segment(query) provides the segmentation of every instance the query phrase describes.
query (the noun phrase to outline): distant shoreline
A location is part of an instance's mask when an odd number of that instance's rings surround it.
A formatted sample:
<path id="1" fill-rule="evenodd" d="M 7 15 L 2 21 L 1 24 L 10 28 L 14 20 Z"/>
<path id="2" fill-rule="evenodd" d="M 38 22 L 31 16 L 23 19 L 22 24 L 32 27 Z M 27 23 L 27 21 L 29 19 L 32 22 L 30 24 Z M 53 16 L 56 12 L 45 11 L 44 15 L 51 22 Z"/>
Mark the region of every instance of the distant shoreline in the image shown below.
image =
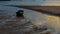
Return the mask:
<path id="1" fill-rule="evenodd" d="M 60 16 L 60 6 L 32 6 L 20 5 L 9 5 L 7 6 L 11 6 L 15 7 L 28 9 L 40 12 L 52 15 L 59 16 Z"/>

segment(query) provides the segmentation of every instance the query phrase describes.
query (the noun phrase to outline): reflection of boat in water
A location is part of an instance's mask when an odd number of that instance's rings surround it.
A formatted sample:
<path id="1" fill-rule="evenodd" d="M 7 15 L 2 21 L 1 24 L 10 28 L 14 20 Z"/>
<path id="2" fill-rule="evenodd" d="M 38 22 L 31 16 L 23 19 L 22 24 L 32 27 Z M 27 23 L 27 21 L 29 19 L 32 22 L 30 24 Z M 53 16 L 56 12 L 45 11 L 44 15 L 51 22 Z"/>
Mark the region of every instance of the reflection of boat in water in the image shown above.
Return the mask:
<path id="1" fill-rule="evenodd" d="M 0 20 L 1 24 L 3 26 L 2 28 L 7 28 L 7 29 L 5 29 L 7 31 L 8 30 L 9 32 L 12 32 L 13 29 L 15 30 L 13 32 L 15 33 L 16 32 L 17 33 L 17 32 L 19 33 L 20 32 L 23 34 L 25 32 L 25 29 L 26 31 L 29 31 L 29 28 L 31 30 L 33 25 L 35 25 L 35 26 L 44 25 L 44 26 L 52 27 L 52 28 L 59 28 L 57 26 L 59 26 L 59 25 L 57 25 L 55 23 L 56 22 L 58 24 L 60 22 L 58 21 L 58 17 L 55 16 L 50 16 L 50 15 L 43 14 L 38 12 L 40 12 L 32 11 L 32 10 L 27 10 L 28 9 L 16 8 L 16 7 L 9 7 L 9 6 L 0 6 L 1 7 L 0 10 L 3 10 L 3 11 L 0 11 L 2 13 L 2 15 L 0 15 L 0 16 L 3 16 L 3 17 L 0 18 L 4 18 Z M 21 9 L 21 10 L 24 10 L 24 16 L 26 18 L 26 20 L 24 19 L 21 20 L 18 18 L 18 20 L 15 15 L 16 15 L 16 11 Z M 51 21 L 51 20 L 49 20 L 49 17 L 51 19 L 54 19 L 50 17 L 56 17 L 57 18 L 57 21 Z M 25 24 L 25 26 L 23 26 L 24 23 L 26 23 L 28 21 L 29 23 Z M 31 21 L 30 23 L 29 20 Z M 52 32 L 51 30 L 49 30 L 50 31 Z M 7 17 L 9 17 L 8 19 Z M 13 23 L 12 25 L 11 23 Z M 11 25 L 10 27 L 9 25 Z M 8 29 L 7 27 L 9 27 Z M 11 28 L 11 29 L 9 29 L 9 28 Z M 21 27 L 22 29 L 20 29 Z M 22 33 L 22 31 L 24 32 Z M 41 33 L 41 32 L 38 32 Z M 9 15 L 7 16 L 7 15 Z M 55 18 L 54 18 L 56 20 Z M 32 22 L 32 24 L 31 23 Z M 32 24 L 34 24 L 32 25 Z M 7 25 L 5 26 L 5 25 Z M 25 28 L 25 27 L 27 27 Z M 16 30 L 16 29 L 18 29 Z M 4 15 L 4 16 L 3 15 Z M 10 16 L 10 17 L 9 16 Z M 47 17 L 47 18 L 46 17 Z M 48 18 L 48 19 L 47 18 Z M 57 22 L 58 21 L 58 22 Z M 22 24 L 22 25 L 21 25 Z M 30 24 L 30 25 L 29 24 Z M 56 25 L 56 26 L 55 25 Z M 22 26 L 22 27 L 21 26 Z M 12 27 L 13 27 L 13 28 Z M 2 29 L 1 29 L 2 30 Z M 4 29 L 3 29 L 4 30 Z M 10 30 L 10 31 L 9 30 Z M 21 31 L 20 31 L 21 30 Z M 47 30 L 48 31 L 48 30 Z M 37 33 L 37 32 L 36 32 Z M 5 33 L 4 34 L 5 34 Z"/>

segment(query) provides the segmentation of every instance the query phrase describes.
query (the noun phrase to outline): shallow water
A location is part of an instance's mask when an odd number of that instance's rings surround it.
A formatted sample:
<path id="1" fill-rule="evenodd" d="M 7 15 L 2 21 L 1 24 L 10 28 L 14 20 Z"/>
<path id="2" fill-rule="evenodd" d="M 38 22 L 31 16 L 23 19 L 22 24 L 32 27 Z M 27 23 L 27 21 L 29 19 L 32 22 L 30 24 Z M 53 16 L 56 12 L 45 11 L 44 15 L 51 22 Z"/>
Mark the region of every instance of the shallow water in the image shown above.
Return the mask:
<path id="1" fill-rule="evenodd" d="M 59 24 L 60 21 L 58 21 L 59 17 L 54 16 L 55 17 L 54 19 L 55 21 L 51 21 L 53 18 L 50 17 L 54 17 L 49 15 L 43 14 L 38 12 L 40 12 L 32 11 L 32 10 L 23 9 L 23 8 L 9 7 L 9 6 L 0 6 L 0 34 L 28 34 L 29 32 L 30 34 L 55 34 L 58 33 L 58 30 L 60 29 L 60 27 L 58 27 L 59 25 L 56 25 L 56 24 Z M 15 16 L 16 15 L 16 13 L 18 10 L 24 10 L 24 16 L 25 18 L 24 19 L 18 18 Z M 43 26 L 45 27 L 48 28 L 47 30 L 43 30 L 42 32 L 38 30 L 36 31 L 32 28 L 36 26 L 39 28 L 40 24 L 42 28 Z M 57 32 L 56 32 L 57 29 Z M 57 18 L 55 19 L 55 18 Z M 57 21 L 56 20 L 57 19 Z M 55 23 L 57 23 L 55 24 Z M 50 18 L 50 19 L 49 18 Z M 49 20 L 48 20 L 49 19 Z M 59 29 L 58 28 L 59 28 Z"/>
<path id="2" fill-rule="evenodd" d="M 0 1 L 0 5 L 26 5 L 30 6 L 31 5 L 43 6 L 60 6 L 60 0 L 24 0 L 22 1 Z"/>

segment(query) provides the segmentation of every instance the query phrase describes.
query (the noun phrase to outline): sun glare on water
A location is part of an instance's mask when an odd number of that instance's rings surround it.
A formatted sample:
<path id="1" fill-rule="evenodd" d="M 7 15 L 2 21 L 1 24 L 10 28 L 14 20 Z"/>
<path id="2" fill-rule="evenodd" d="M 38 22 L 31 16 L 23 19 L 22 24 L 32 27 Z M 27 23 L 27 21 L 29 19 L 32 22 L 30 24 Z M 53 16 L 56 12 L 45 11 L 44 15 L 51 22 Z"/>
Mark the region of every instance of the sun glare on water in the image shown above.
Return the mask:
<path id="1" fill-rule="evenodd" d="M 47 24 L 51 27 L 57 30 L 58 31 L 60 31 L 60 17 L 57 16 L 45 15 L 45 19 L 47 20 Z"/>

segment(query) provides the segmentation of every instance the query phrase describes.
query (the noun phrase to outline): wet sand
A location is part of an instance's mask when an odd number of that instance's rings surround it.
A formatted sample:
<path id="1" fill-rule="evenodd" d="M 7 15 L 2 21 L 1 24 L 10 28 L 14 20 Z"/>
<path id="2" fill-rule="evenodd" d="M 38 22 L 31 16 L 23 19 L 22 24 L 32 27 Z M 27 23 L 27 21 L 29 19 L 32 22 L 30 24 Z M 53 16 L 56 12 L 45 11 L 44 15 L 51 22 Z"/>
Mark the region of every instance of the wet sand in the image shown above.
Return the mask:
<path id="1" fill-rule="evenodd" d="M 16 18 L 18 17 L 14 16 L 14 17 L 5 13 L 5 11 L 0 11 L 0 34 L 25 34 L 26 31 L 30 31 L 25 29 L 28 28 L 26 29 L 30 29 L 32 28 L 26 26 L 32 26 L 30 27 L 34 26 L 28 21 L 27 20 L 28 25 L 23 25 L 26 23 L 25 19 Z"/>
<path id="2" fill-rule="evenodd" d="M 35 23 L 32 23 L 33 22 L 26 18 L 21 19 L 21 18 L 18 18 L 15 15 L 12 14 L 12 15 L 6 12 L 6 11 L 0 10 L 0 34 L 51 34 L 52 31 L 49 29 L 48 30 L 37 30 L 37 29 L 34 29 L 34 27 L 36 27 L 37 24 L 37 26 L 41 24 L 42 26 L 43 24 L 40 23 L 40 24 L 38 23 L 39 21 L 38 21 L 39 19 L 37 21 L 35 20 Z M 39 18 L 39 17 L 38 17 Z M 45 26 L 44 27 L 45 27 Z"/>
<path id="3" fill-rule="evenodd" d="M 10 7 L 9 6 L 0 6 L 0 29 L 1 31 L 0 31 L 0 34 L 28 34 L 29 33 L 29 34 L 48 34 L 48 33 L 52 33 L 53 34 L 56 31 L 54 29 L 55 28 L 55 25 L 56 25 L 57 28 L 57 25 L 51 21 L 51 19 L 54 19 L 52 18 L 50 19 L 50 20 L 47 20 L 47 18 L 49 18 L 49 16 L 52 17 L 52 16 L 50 16 L 50 15 L 48 16 L 48 15 L 41 13 L 40 12 L 32 11 L 33 10 L 21 9 L 24 10 L 24 16 L 25 18 L 22 19 L 21 18 L 18 18 L 15 16 L 16 15 L 16 12 L 17 10 L 21 10 L 20 8 Z M 48 30 L 42 30 L 41 29 L 39 30 L 39 28 L 42 28 L 43 29 L 44 27 L 48 28 Z M 57 24 L 59 24 L 59 22 L 56 21 Z M 37 25 L 38 29 L 35 28 Z M 53 24 L 55 24 L 54 26 Z M 52 28 L 50 28 L 51 26 Z M 46 18 L 46 17 L 48 17 Z M 40 26 L 40 25 L 42 25 Z M 55 16 L 54 16 L 55 17 Z M 55 18 L 54 18 L 55 19 Z M 58 19 L 57 19 L 58 20 Z M 50 21 L 51 21 L 51 22 Z M 51 24 L 52 24 L 52 25 Z M 59 26 L 59 25 L 58 25 Z M 47 33 L 46 33 L 47 32 Z"/>

